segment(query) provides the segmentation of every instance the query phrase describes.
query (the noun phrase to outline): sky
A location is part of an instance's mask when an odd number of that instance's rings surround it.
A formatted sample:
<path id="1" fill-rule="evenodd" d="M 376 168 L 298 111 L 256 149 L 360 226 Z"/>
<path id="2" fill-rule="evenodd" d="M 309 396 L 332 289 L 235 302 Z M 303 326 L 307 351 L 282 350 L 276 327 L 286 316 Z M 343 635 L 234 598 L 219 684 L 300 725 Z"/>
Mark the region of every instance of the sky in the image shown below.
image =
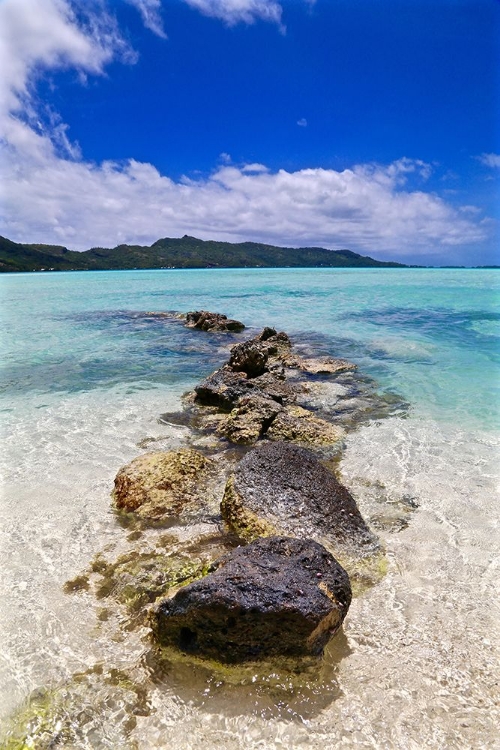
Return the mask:
<path id="1" fill-rule="evenodd" d="M 0 0 L 0 234 L 17 242 L 59 244 L 75 250 L 126 243 L 148 245 L 160 238 L 187 235 L 236 242 L 250 240 L 291 247 L 312 246 L 351 250 L 383 260 L 430 265 L 500 265 L 500 1 L 491 0 Z"/>

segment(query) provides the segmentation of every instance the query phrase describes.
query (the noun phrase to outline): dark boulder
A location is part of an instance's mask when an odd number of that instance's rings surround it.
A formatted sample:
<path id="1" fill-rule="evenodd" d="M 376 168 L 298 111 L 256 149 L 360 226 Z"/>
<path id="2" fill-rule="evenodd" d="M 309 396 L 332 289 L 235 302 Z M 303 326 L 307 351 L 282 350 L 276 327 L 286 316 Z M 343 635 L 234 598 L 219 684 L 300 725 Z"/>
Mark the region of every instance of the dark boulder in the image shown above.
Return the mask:
<path id="1" fill-rule="evenodd" d="M 154 614 L 153 627 L 156 638 L 161 645 L 178 647 L 183 651 L 231 663 L 280 655 L 297 657 L 319 655 L 329 640 L 340 628 L 351 601 L 351 588 L 347 573 L 325 548 L 314 541 L 281 537 L 269 537 L 232 551 L 221 559 L 215 572 L 180 589 L 173 598 L 163 601 Z"/>
<path id="2" fill-rule="evenodd" d="M 246 327 L 242 322 L 232 319 L 228 319 L 226 315 L 202 310 L 200 311 L 194 311 L 186 313 L 186 326 L 209 332 L 241 332 Z"/>

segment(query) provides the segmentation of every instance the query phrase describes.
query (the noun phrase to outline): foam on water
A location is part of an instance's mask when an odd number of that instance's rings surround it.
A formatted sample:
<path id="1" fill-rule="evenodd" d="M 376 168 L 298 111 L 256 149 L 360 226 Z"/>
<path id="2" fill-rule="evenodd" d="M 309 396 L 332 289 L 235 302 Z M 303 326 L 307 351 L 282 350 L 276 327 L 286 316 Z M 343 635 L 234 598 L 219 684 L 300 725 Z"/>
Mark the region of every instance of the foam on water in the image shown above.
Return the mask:
<path id="1" fill-rule="evenodd" d="M 2 399 L 3 436 L 0 560 L 1 606 L 0 714 L 5 717 L 37 687 L 58 684 L 99 663 L 118 669 L 134 669 L 145 649 L 140 633 L 129 632 L 126 641 L 114 640 L 99 625 L 97 604 L 91 594 L 64 595 L 61 585 L 86 567 L 94 554 L 107 547 L 115 552 L 124 547 L 126 535 L 110 510 L 109 494 L 117 469 L 145 449 L 181 446 L 186 436 L 186 428 L 158 423 L 159 414 L 179 409 L 180 394 L 224 359 L 228 341 L 185 330 L 180 323 L 141 318 L 139 311 L 204 308 L 218 310 L 256 326 L 273 324 L 292 333 L 300 346 L 355 359 L 362 371 L 411 403 L 410 415 L 368 422 L 349 434 L 339 470 L 387 547 L 390 571 L 378 586 L 353 602 L 345 624 L 345 641 L 333 641 L 326 655 L 327 677 L 298 694 L 282 686 L 283 675 L 269 676 L 268 686 L 249 680 L 237 687 L 209 674 L 175 674 L 150 684 L 148 715 L 139 715 L 129 740 L 123 733 L 124 717 L 104 708 L 101 725 L 81 741 L 81 747 L 127 747 L 134 739 L 140 748 L 264 748 L 297 747 L 494 748 L 498 741 L 498 542 L 498 343 L 495 318 L 496 282 L 487 272 L 360 271 L 261 271 L 22 275 L 2 279 L 8 335 L 4 341 L 5 389 Z M 334 403 L 345 391 L 337 384 L 317 395 Z"/>

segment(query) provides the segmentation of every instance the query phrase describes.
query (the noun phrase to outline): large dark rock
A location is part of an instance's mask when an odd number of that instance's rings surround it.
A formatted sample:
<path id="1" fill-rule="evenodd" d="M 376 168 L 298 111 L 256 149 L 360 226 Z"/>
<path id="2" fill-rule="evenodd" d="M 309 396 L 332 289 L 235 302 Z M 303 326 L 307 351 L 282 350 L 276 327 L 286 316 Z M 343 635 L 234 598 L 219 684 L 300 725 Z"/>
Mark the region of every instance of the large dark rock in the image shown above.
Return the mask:
<path id="1" fill-rule="evenodd" d="M 154 631 L 159 644 L 177 647 L 184 651 L 231 663 L 277 655 L 296 656 L 319 655 L 328 641 L 340 628 L 351 601 L 351 588 L 347 573 L 325 548 L 314 541 L 281 537 L 270 537 L 232 551 L 221 559 L 215 572 L 180 589 L 174 597 L 161 603 L 154 616 Z"/>
<path id="2" fill-rule="evenodd" d="M 245 455 L 228 480 L 221 506 L 222 515 L 229 527 L 241 540 L 249 542 L 259 537 L 282 535 L 313 539 L 326 547 L 342 563 L 356 583 L 357 591 L 374 584 L 385 573 L 385 559 L 377 539 L 367 526 L 351 494 L 319 460 L 311 451 L 289 443 L 263 441 Z"/>
<path id="3" fill-rule="evenodd" d="M 194 311 L 186 313 L 186 326 L 210 332 L 239 332 L 244 330 L 245 326 L 242 322 L 232 319 L 228 319 L 226 315 L 202 310 L 200 311 Z"/>

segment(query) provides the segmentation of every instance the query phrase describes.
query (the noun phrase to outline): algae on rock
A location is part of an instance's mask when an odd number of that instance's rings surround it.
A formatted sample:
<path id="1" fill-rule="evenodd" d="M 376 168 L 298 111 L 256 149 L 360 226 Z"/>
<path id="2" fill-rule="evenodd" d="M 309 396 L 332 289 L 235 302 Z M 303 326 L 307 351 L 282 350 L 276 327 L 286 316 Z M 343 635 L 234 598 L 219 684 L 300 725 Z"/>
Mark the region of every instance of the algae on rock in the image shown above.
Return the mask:
<path id="1" fill-rule="evenodd" d="M 116 509 L 128 512 L 133 512 L 142 519 L 159 520 L 169 517 L 192 516 L 201 511 L 213 510 L 210 505 L 209 482 L 213 467 L 213 461 L 194 449 L 183 448 L 176 451 L 148 453 L 139 456 L 130 463 L 120 469 L 115 479 L 115 485 L 112 495 Z"/>

